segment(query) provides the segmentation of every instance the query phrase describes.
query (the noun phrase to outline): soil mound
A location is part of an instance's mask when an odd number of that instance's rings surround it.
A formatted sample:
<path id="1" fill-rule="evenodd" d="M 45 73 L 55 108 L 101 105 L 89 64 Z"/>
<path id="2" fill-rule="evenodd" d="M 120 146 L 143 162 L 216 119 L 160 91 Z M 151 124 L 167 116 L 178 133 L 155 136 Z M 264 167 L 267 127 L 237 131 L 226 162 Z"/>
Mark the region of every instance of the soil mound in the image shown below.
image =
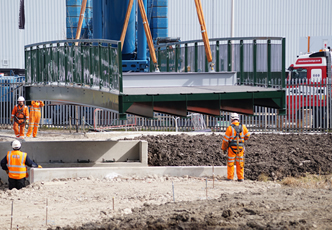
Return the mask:
<path id="1" fill-rule="evenodd" d="M 297 177 L 302 176 L 307 172 L 313 174 L 326 174 L 332 172 L 332 152 L 331 148 L 332 138 L 332 134 L 252 134 L 250 138 L 245 144 L 246 149 L 245 154 L 245 179 L 257 180 L 259 176 L 263 174 L 274 180 L 279 180 L 289 176 Z M 143 136 L 135 139 L 147 140 L 148 144 L 148 162 L 150 166 L 199 166 L 226 165 L 226 157 L 221 150 L 222 136 L 213 134 L 209 135 L 193 135 L 182 134 L 176 135 Z"/>

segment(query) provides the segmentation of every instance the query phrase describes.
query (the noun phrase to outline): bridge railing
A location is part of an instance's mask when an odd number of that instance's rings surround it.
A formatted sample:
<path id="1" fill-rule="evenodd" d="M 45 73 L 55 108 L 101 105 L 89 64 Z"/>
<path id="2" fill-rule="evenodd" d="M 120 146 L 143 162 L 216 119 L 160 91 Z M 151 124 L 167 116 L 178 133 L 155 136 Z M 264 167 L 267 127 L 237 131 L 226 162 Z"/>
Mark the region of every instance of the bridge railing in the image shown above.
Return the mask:
<path id="1" fill-rule="evenodd" d="M 88 87 L 108 91 L 118 91 L 122 92 L 122 65 L 121 44 L 119 41 L 103 40 L 80 39 L 82 40 L 64 40 L 39 43 L 25 46 L 26 84 L 36 85 L 40 84 L 61 85 L 68 85 L 80 87 Z"/>
<path id="2" fill-rule="evenodd" d="M 215 65 L 215 71 L 219 72 L 226 71 L 230 71 L 237 72 L 237 83 L 240 85 L 249 85 L 265 87 L 281 88 L 285 88 L 285 38 L 277 37 L 239 37 L 237 38 L 222 38 L 210 39 L 210 44 L 213 61 Z M 155 46 L 160 72 L 208 72 L 208 64 L 205 52 L 203 40 L 193 40 L 189 41 L 166 43 Z M 154 72 L 154 65 L 150 65 L 150 71 Z"/>

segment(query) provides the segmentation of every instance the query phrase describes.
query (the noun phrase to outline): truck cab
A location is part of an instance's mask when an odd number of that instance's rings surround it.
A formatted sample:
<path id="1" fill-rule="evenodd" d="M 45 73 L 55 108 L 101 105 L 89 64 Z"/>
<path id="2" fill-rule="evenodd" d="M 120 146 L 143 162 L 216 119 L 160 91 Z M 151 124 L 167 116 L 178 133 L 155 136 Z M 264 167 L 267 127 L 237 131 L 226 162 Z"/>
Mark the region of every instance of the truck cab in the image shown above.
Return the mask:
<path id="1" fill-rule="evenodd" d="M 321 51 L 309 54 L 299 55 L 295 63 L 291 65 L 288 69 L 289 71 L 288 80 L 309 80 L 309 82 L 314 83 L 322 83 L 322 80 L 327 78 L 327 72 L 328 54 L 329 52 L 332 56 L 332 51 L 322 50 Z"/>
<path id="2" fill-rule="evenodd" d="M 331 59 L 332 53 L 330 49 L 324 49 L 314 53 L 299 55 L 295 63 L 291 65 L 288 69 L 286 98 L 287 110 L 287 119 L 291 122 L 296 123 L 304 119 L 309 120 L 313 127 L 322 128 L 325 126 L 327 118 L 329 114 L 327 110 L 330 110 L 327 99 L 331 97 L 331 90 L 330 92 L 327 79 L 331 77 Z"/>
<path id="3" fill-rule="evenodd" d="M 290 65 L 289 70 L 288 80 L 296 80 L 300 81 L 307 80 L 312 83 L 323 83 L 323 79 L 326 79 L 328 70 L 327 68 L 328 64 L 328 58 L 332 56 L 332 53 L 329 46 L 328 50 L 327 48 L 314 53 L 306 54 L 298 56 L 297 60 L 296 60 L 295 64 Z"/>

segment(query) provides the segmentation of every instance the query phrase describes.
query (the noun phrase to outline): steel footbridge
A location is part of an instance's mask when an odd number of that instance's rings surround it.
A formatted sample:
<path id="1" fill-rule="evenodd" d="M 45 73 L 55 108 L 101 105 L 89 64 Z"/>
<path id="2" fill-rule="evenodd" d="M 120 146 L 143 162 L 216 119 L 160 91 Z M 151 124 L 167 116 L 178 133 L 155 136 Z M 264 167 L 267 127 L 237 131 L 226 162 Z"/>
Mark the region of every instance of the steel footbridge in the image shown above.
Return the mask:
<path id="1" fill-rule="evenodd" d="M 158 112 L 183 117 L 187 116 L 187 112 L 196 112 L 213 116 L 220 116 L 221 111 L 232 111 L 244 114 L 252 115 L 254 111 L 254 106 L 260 106 L 278 109 L 279 114 L 285 114 L 285 38 L 224 38 L 210 40 L 212 53 L 215 61 L 215 72 L 208 72 L 208 65 L 202 40 L 172 43 L 156 46 L 156 50 L 160 73 L 154 72 L 154 66 L 150 65 L 150 72 L 122 72 L 121 42 L 108 40 L 67 40 L 46 42 L 25 46 L 26 81 L 25 86 L 25 96 L 27 101 L 36 100 L 46 100 L 58 103 L 92 106 L 111 111 L 118 112 L 123 119 L 126 114 L 133 114 L 145 117 L 153 117 L 154 112 Z"/>

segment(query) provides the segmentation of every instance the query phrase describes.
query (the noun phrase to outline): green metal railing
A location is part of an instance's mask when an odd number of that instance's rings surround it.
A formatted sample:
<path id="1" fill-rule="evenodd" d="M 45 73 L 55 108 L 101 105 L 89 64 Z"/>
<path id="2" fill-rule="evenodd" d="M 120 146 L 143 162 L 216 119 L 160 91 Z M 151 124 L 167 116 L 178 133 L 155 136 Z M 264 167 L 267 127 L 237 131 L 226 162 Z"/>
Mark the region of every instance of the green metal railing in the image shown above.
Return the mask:
<path id="1" fill-rule="evenodd" d="M 285 38 L 277 37 L 242 37 L 238 38 L 224 38 L 210 39 L 210 45 L 216 72 L 229 71 L 237 72 L 238 80 L 238 85 L 250 85 L 257 86 L 285 88 Z M 168 43 L 155 46 L 157 54 L 159 69 L 163 72 L 208 72 L 208 65 L 205 53 L 203 40 L 188 41 L 172 43 Z M 154 66 L 150 64 L 150 71 L 154 72 Z"/>
<path id="2" fill-rule="evenodd" d="M 82 39 L 80 40 L 67 40 L 55 41 L 33 44 L 25 46 L 26 84 L 61 84 L 82 87 L 98 88 L 101 90 L 116 90 L 123 93 L 122 78 L 122 65 L 121 42 L 108 40 L 92 40 Z"/>

